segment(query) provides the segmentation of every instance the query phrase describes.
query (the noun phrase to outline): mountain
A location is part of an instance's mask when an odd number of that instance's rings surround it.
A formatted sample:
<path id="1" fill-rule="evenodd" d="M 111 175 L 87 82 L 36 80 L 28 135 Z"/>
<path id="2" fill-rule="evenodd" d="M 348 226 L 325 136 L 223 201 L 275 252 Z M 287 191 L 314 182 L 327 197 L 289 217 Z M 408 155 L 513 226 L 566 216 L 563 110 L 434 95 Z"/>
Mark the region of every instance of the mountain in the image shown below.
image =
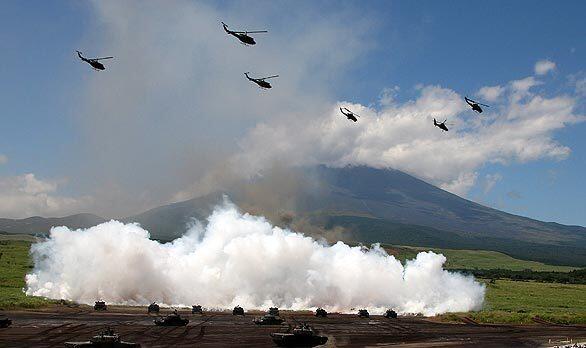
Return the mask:
<path id="1" fill-rule="evenodd" d="M 21 219 L 12 219 L 0 218 L 0 231 L 12 234 L 29 234 L 34 235 L 38 234 L 43 235 L 48 233 L 52 226 L 67 226 L 73 229 L 86 228 L 105 222 L 104 218 L 91 214 L 83 213 L 59 218 L 45 218 L 37 216 Z"/>
<path id="2" fill-rule="evenodd" d="M 325 232 L 341 227 L 347 240 L 365 243 L 379 242 L 383 243 L 448 248 L 478 249 L 500 251 L 515 257 L 555 264 L 586 266 L 586 228 L 539 221 L 507 213 L 478 204 L 445 191 L 407 174 L 394 170 L 383 170 L 363 167 L 330 168 L 321 167 L 297 169 L 294 176 L 299 182 L 292 190 L 281 192 L 279 183 L 265 177 L 231 189 L 186 201 L 159 207 L 124 220 L 138 222 L 150 232 L 153 237 L 164 240 L 174 239 L 185 231 L 187 224 L 194 218 L 201 219 L 207 217 L 215 205 L 221 203 L 223 192 L 242 209 L 267 216 L 275 223 L 296 228 L 296 220 L 323 228 Z M 280 219 L 285 214 L 289 219 Z"/>
<path id="3" fill-rule="evenodd" d="M 137 215 L 121 219 L 125 222 L 139 222 L 155 239 L 170 240 L 181 235 L 194 219 L 205 219 L 225 194 L 244 211 L 267 216 L 274 223 L 308 233 L 326 233 L 342 230 L 341 236 L 348 241 L 367 243 L 382 243 L 447 248 L 478 249 L 499 251 L 518 258 L 565 265 L 586 266 L 586 228 L 539 221 L 507 213 L 475 203 L 445 191 L 400 171 L 375 169 L 364 167 L 329 168 L 320 166 L 311 168 L 287 169 L 285 174 L 269 175 L 204 196 L 155 208 Z M 12 233 L 45 233 L 52 225 L 66 225 L 74 228 L 87 227 L 105 220 L 86 213 L 58 219 L 31 218 L 20 220 L 0 219 L 0 230 Z"/>

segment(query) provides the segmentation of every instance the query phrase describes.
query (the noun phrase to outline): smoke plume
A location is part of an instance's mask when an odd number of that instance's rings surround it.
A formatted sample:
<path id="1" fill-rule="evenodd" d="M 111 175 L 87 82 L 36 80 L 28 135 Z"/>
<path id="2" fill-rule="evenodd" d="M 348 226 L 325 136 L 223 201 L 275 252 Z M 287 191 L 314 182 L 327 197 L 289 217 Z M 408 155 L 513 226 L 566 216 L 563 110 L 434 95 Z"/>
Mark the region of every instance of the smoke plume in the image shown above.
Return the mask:
<path id="1" fill-rule="evenodd" d="M 363 247 L 351 247 L 341 242 L 331 245 L 296 232 L 271 225 L 265 218 L 241 213 L 232 203 L 226 202 L 221 207 L 217 207 L 208 219 L 207 224 L 195 223 L 180 239 L 164 244 L 149 239 L 149 233 L 136 224 L 124 224 L 115 220 L 89 228 L 72 231 L 65 227 L 55 227 L 47 240 L 34 244 L 31 250 L 35 263 L 34 271 L 26 276 L 26 294 L 58 299 L 67 299 L 87 303 L 101 298 L 109 303 L 144 305 L 154 301 L 170 305 L 189 305 L 198 303 L 210 308 L 229 308 L 238 304 L 248 309 L 262 309 L 272 305 L 289 309 L 307 309 L 321 306 L 331 311 L 349 311 L 353 308 L 365 307 L 375 313 L 391 307 L 403 313 L 421 313 L 428 315 L 453 311 L 466 311 L 480 309 L 483 303 L 485 288 L 471 277 L 442 270 L 446 257 L 430 252 L 422 252 L 404 265 L 377 245 L 367 249 Z"/>

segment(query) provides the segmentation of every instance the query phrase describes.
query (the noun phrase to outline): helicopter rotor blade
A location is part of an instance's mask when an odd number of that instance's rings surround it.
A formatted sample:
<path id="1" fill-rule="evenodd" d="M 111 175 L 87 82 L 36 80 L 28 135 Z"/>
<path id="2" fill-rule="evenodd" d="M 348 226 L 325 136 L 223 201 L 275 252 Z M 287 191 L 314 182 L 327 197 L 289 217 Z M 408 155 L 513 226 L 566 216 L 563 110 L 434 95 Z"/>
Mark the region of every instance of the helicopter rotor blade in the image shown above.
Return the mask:
<path id="1" fill-rule="evenodd" d="M 243 32 L 247 34 L 252 33 L 266 33 L 269 31 L 265 30 L 260 30 L 262 31 L 249 31 Z"/>
<path id="2" fill-rule="evenodd" d="M 491 106 L 481 103 L 476 103 L 478 104 L 486 107 L 490 107 Z"/>
<path id="3" fill-rule="evenodd" d="M 92 59 L 97 61 L 98 60 L 100 60 L 111 59 L 115 57 L 109 56 L 111 57 L 104 57 L 96 58 Z"/>
<path id="4" fill-rule="evenodd" d="M 267 79 L 279 77 L 279 75 L 274 75 L 272 76 L 266 77 L 259 79 L 261 80 L 265 80 Z"/>

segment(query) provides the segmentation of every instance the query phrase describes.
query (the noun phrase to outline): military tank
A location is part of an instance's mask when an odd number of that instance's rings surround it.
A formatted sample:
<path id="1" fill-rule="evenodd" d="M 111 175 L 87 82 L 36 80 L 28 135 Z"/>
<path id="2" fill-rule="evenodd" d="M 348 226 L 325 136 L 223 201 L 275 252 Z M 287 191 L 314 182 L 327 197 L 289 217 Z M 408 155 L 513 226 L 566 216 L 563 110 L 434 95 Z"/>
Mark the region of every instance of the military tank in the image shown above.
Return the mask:
<path id="1" fill-rule="evenodd" d="M 193 305 L 192 308 L 192 314 L 201 314 L 203 313 L 202 306 L 200 305 Z"/>
<path id="2" fill-rule="evenodd" d="M 394 310 L 390 309 L 388 309 L 384 315 L 384 317 L 391 319 L 392 317 L 392 319 L 397 318 L 397 314 Z"/>
<path id="3" fill-rule="evenodd" d="M 358 316 L 362 318 L 369 318 L 369 312 L 365 309 L 360 309 L 358 313 Z"/>
<path id="4" fill-rule="evenodd" d="M 12 320 L 6 317 L 0 317 L 0 328 L 5 328 L 9 327 L 12 323 Z"/>
<path id="5" fill-rule="evenodd" d="M 329 339 L 325 336 L 321 336 L 315 333 L 315 332 L 309 325 L 305 324 L 301 324 L 290 332 L 284 333 L 272 333 L 270 334 L 275 344 L 282 347 L 313 347 L 325 344 Z"/>
<path id="6" fill-rule="evenodd" d="M 99 301 L 95 301 L 94 310 L 107 310 L 107 307 L 105 302 L 100 300 Z"/>
<path id="7" fill-rule="evenodd" d="M 148 306 L 148 313 L 159 313 L 160 309 L 159 305 L 154 302 Z"/>
<path id="8" fill-rule="evenodd" d="M 119 335 L 112 330 L 111 328 L 107 328 L 99 333 L 98 335 L 92 337 L 89 341 L 81 342 L 66 342 L 65 345 L 67 347 L 76 347 L 74 348 L 83 347 L 121 348 L 123 347 L 127 348 L 132 347 L 140 347 L 140 344 L 122 341 Z"/>
<path id="9" fill-rule="evenodd" d="M 278 308 L 274 307 L 271 307 L 268 313 L 263 316 L 259 318 L 254 318 L 253 322 L 258 325 L 279 325 L 283 323 L 284 321 L 285 320 L 279 317 L 279 312 Z"/>
<path id="10" fill-rule="evenodd" d="M 315 314 L 316 317 L 327 317 L 328 314 L 326 310 L 322 308 L 317 308 Z"/>
<path id="11" fill-rule="evenodd" d="M 183 318 L 178 314 L 177 310 L 174 310 L 174 312 L 163 318 L 159 318 L 154 320 L 155 325 L 160 326 L 185 326 L 189 323 L 189 319 Z"/>
<path id="12" fill-rule="evenodd" d="M 244 315 L 244 309 L 242 307 L 238 306 L 234 307 L 233 311 L 233 315 Z"/>

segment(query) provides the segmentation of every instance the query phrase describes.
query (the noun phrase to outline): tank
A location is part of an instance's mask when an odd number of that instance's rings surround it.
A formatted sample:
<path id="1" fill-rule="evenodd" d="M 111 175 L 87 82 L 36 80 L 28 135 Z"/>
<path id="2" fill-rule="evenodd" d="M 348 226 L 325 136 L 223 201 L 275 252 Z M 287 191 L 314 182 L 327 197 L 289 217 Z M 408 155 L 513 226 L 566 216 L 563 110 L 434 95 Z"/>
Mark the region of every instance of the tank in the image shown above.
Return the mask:
<path id="1" fill-rule="evenodd" d="M 365 309 L 360 309 L 358 313 L 358 316 L 362 318 L 369 318 L 369 312 Z"/>
<path id="2" fill-rule="evenodd" d="M 154 320 L 155 325 L 160 326 L 186 326 L 189 322 L 189 320 L 185 318 L 181 318 L 176 309 L 173 313 L 163 318 L 159 318 Z"/>
<path id="3" fill-rule="evenodd" d="M 388 309 L 384 315 L 384 317 L 389 318 L 397 318 L 397 314 L 394 310 L 390 309 Z"/>
<path id="4" fill-rule="evenodd" d="M 105 302 L 103 301 L 95 301 L 94 310 L 107 310 L 107 307 Z"/>
<path id="5" fill-rule="evenodd" d="M 154 302 L 148 306 L 148 313 L 159 313 L 160 308 L 159 305 Z"/>
<path id="6" fill-rule="evenodd" d="M 110 348 L 127 347 L 140 347 L 140 344 L 122 341 L 119 335 L 114 332 L 110 327 L 106 329 L 90 339 L 89 341 L 81 342 L 66 342 L 65 345 L 67 347 L 106 347 Z"/>
<path id="7" fill-rule="evenodd" d="M 282 347 L 312 347 L 325 344 L 328 340 L 328 338 L 324 336 L 317 335 L 313 329 L 307 324 L 302 324 L 290 332 L 286 333 L 271 333 L 271 336 L 275 344 Z"/>
<path id="8" fill-rule="evenodd" d="M 285 320 L 279 317 L 279 312 L 278 308 L 272 307 L 271 306 L 268 313 L 263 316 L 259 318 L 254 318 L 253 322 L 258 325 L 279 325 L 283 323 L 284 321 Z"/>
<path id="9" fill-rule="evenodd" d="M 317 308 L 315 315 L 317 317 L 327 317 L 328 314 L 326 310 L 322 308 Z"/>
<path id="10" fill-rule="evenodd" d="M 192 314 L 201 314 L 203 313 L 202 308 L 202 306 L 200 305 L 193 305 L 192 308 Z"/>
<path id="11" fill-rule="evenodd" d="M 11 320 L 6 317 L 0 317 L 0 328 L 6 328 L 10 326 L 12 324 L 12 320 Z"/>
<path id="12" fill-rule="evenodd" d="M 238 306 L 234 307 L 233 311 L 233 315 L 244 315 L 244 309 L 242 307 Z"/>

